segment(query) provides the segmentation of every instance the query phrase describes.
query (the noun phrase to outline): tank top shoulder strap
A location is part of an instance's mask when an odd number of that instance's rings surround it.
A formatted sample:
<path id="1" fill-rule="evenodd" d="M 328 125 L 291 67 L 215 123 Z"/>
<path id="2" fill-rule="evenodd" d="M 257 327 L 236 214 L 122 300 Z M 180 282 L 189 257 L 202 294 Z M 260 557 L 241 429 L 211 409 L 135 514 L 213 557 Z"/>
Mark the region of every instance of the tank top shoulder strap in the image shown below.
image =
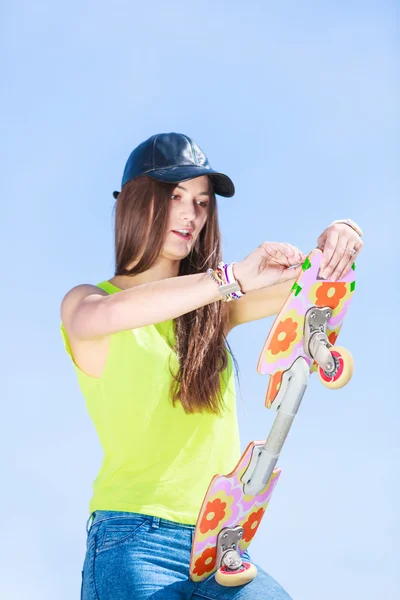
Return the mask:
<path id="1" fill-rule="evenodd" d="M 113 284 L 106 280 L 96 284 L 96 286 L 105 291 L 109 294 L 113 294 L 118 292 L 122 290 Z"/>

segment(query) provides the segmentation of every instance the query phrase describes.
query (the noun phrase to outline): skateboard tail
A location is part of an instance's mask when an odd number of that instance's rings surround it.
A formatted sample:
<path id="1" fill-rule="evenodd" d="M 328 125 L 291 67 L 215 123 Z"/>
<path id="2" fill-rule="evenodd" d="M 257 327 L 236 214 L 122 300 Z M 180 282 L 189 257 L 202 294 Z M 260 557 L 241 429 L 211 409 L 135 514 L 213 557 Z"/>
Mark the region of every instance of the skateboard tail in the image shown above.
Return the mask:
<path id="1" fill-rule="evenodd" d="M 217 553 L 216 548 L 218 535 L 223 527 L 243 527 L 244 533 L 238 545 L 237 551 L 242 556 L 252 541 L 263 517 L 280 475 L 280 469 L 274 470 L 267 484 L 259 494 L 252 496 L 244 493 L 244 485 L 241 479 L 249 464 L 254 448 L 258 446 L 263 446 L 265 442 L 252 442 L 247 447 L 244 453 L 233 471 L 227 475 L 218 475 L 213 478 L 210 484 L 198 517 L 192 548 L 190 567 L 190 574 L 192 581 L 201 582 L 215 572 L 220 565 L 216 564 Z"/>

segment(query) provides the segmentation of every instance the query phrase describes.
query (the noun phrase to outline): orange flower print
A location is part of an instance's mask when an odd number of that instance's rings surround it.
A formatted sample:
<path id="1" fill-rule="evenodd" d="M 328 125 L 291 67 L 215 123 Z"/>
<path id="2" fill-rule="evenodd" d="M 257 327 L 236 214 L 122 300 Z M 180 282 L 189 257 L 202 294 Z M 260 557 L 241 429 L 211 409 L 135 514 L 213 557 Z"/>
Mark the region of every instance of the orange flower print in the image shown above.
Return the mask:
<path id="1" fill-rule="evenodd" d="M 333 331 L 328 335 L 328 339 L 331 345 L 335 345 L 338 336 L 338 332 L 334 331 Z"/>
<path id="2" fill-rule="evenodd" d="M 288 350 L 291 343 L 295 340 L 297 335 L 298 323 L 291 318 L 288 318 L 283 321 L 279 323 L 275 331 L 272 339 L 269 346 L 269 351 L 274 355 L 284 352 Z"/>
<path id="3" fill-rule="evenodd" d="M 324 307 L 326 306 L 334 310 L 339 304 L 342 298 L 346 295 L 347 291 L 346 287 L 346 283 L 330 282 L 325 283 L 321 283 L 316 290 L 316 300 L 315 304 L 320 307 Z"/>
<path id="4" fill-rule="evenodd" d="M 194 570 L 193 568 L 193 573 L 201 577 L 201 576 L 214 570 L 216 563 L 216 546 L 210 548 L 206 548 L 197 560 L 196 559 Z"/>
<path id="5" fill-rule="evenodd" d="M 283 375 L 283 371 L 278 371 L 273 375 L 271 383 L 271 395 L 272 393 L 274 398 L 275 398 L 280 388 L 282 380 Z"/>
<path id="6" fill-rule="evenodd" d="M 244 531 L 243 540 L 248 543 L 252 540 L 259 526 L 263 516 L 265 512 L 265 509 L 261 508 L 259 510 L 251 514 L 248 519 L 243 525 Z"/>
<path id="7" fill-rule="evenodd" d="M 226 502 L 221 501 L 219 498 L 217 498 L 207 504 L 204 514 L 200 523 L 200 532 L 204 534 L 217 528 L 219 522 L 225 518 L 226 512 Z"/>
<path id="8" fill-rule="evenodd" d="M 283 371 L 277 371 L 270 379 L 270 380 L 267 392 L 266 403 L 267 408 L 270 408 L 277 395 L 281 385 L 283 373 Z"/>

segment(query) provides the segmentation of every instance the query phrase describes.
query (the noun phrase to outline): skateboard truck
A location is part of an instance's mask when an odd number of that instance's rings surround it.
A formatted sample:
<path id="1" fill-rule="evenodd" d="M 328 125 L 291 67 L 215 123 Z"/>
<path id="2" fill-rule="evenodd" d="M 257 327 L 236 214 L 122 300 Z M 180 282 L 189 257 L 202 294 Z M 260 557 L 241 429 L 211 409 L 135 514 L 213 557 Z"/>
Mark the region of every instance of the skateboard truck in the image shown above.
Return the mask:
<path id="1" fill-rule="evenodd" d="M 328 307 L 320 308 L 314 306 L 308 310 L 305 316 L 304 337 L 304 350 L 309 357 L 317 362 L 320 367 L 324 370 L 326 374 L 330 374 L 335 371 L 336 365 L 334 358 L 329 350 L 332 346 L 329 341 L 326 334 L 327 324 L 332 315 L 332 310 Z"/>
<path id="2" fill-rule="evenodd" d="M 227 569 L 235 571 L 243 564 L 240 556 L 237 551 L 237 546 L 243 535 L 244 531 L 242 527 L 238 526 L 233 528 L 225 528 L 220 531 L 217 540 L 217 564 L 221 566 L 225 566 Z"/>
<path id="3" fill-rule="evenodd" d="M 234 527 L 227 527 L 221 530 L 217 538 L 217 546 L 216 563 L 218 567 L 216 579 L 221 585 L 228 586 L 235 586 L 247 583 L 254 579 L 257 574 L 257 568 L 252 564 L 246 561 L 243 561 L 237 549 L 245 530 L 240 526 Z"/>

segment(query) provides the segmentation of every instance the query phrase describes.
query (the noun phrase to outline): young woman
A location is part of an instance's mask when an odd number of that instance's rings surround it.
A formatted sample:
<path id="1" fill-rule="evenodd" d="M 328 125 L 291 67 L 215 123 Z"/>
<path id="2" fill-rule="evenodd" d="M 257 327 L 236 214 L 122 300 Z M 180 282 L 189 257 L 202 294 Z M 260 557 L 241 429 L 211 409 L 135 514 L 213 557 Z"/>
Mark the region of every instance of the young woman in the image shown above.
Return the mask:
<path id="1" fill-rule="evenodd" d="M 289 244 L 264 242 L 242 261 L 232 265 L 221 264 L 221 245 L 215 194 L 230 197 L 235 193 L 233 183 L 227 176 L 213 170 L 201 149 L 184 134 L 157 134 L 141 144 L 131 153 L 123 173 L 122 190 L 116 197 L 115 229 L 116 275 L 96 285 L 82 284 L 67 292 L 61 306 L 62 328 L 65 346 L 72 359 L 86 403 L 104 451 L 104 460 L 96 480 L 90 507 L 86 556 L 82 576 L 82 600 L 181 600 L 186 599 L 287 600 L 290 596 L 262 568 L 253 582 L 236 588 L 223 588 L 211 577 L 201 585 L 190 582 L 188 569 L 195 522 L 209 482 L 216 473 L 229 473 L 240 457 L 232 359 L 225 339 L 231 329 L 242 323 L 276 314 L 287 296 L 305 255 Z M 338 278 L 349 270 L 362 245 L 359 227 L 351 221 L 332 223 L 317 240 L 324 253 L 324 276 Z"/>

